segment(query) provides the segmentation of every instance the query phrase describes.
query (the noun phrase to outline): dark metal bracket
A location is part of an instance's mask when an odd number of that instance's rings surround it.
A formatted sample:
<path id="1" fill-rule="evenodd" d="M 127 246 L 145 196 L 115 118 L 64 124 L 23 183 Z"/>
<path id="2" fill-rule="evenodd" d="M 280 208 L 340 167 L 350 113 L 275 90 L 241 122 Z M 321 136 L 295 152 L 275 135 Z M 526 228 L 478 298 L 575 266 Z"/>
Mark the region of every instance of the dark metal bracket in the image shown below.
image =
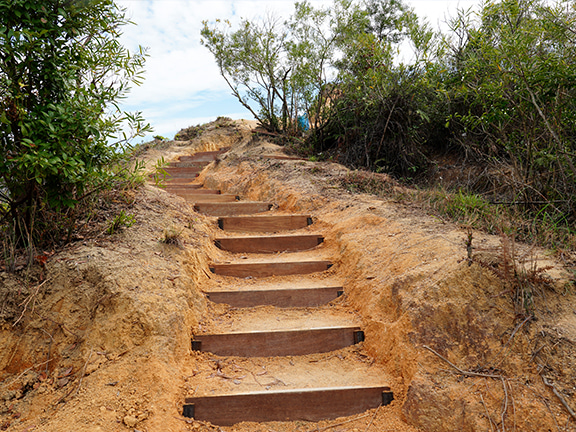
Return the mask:
<path id="1" fill-rule="evenodd" d="M 183 407 L 183 417 L 188 418 L 194 418 L 195 416 L 195 405 L 193 404 L 185 404 Z"/>
<path id="2" fill-rule="evenodd" d="M 365 340 L 365 336 L 363 331 L 359 330 L 361 331 L 355 331 L 354 334 L 354 343 L 357 344 L 364 341 Z"/>
<path id="3" fill-rule="evenodd" d="M 389 389 L 382 392 L 382 404 L 383 406 L 388 405 L 394 400 L 393 392 Z"/>
<path id="4" fill-rule="evenodd" d="M 193 351 L 201 351 L 202 342 L 198 340 L 192 340 L 191 343 L 191 347 Z"/>

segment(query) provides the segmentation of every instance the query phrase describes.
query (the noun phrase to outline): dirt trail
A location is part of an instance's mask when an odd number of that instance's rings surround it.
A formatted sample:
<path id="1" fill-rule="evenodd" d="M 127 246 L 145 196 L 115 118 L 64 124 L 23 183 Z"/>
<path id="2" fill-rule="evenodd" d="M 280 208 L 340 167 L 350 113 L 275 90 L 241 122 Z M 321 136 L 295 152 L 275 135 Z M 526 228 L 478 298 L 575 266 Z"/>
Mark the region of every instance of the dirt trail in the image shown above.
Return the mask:
<path id="1" fill-rule="evenodd" d="M 145 154 L 151 166 L 161 156 L 170 161 L 181 155 L 233 145 L 232 150 L 205 170 L 198 179 L 206 187 L 249 199 L 276 202 L 275 214 L 312 214 L 314 225 L 304 230 L 323 233 L 322 254 L 336 263 L 326 274 L 311 276 L 317 286 L 340 281 L 346 294 L 321 313 L 350 315 L 362 325 L 367 342 L 332 353 L 310 355 L 296 360 L 314 380 L 338 378 L 315 370 L 320 361 L 347 369 L 346 378 L 353 383 L 361 365 L 362 372 L 385 378 L 396 394 L 393 404 L 360 416 L 316 423 L 298 422 L 246 423 L 221 429 L 227 431 L 315 431 L 334 424 L 335 431 L 486 431 L 490 430 L 575 431 L 576 424 L 540 375 L 551 380 L 572 409 L 575 388 L 576 316 L 566 273 L 545 251 L 536 251 L 541 266 L 553 263 L 554 286 L 534 296 L 538 320 L 521 326 L 503 282 L 482 266 L 467 263 L 463 231 L 394 200 L 403 192 L 391 183 L 390 199 L 348 193 L 339 184 L 347 169 L 335 164 L 273 159 L 265 156 L 280 153 L 278 146 L 250 138 L 250 123 L 234 127 L 213 127 L 197 139 Z M 48 259 L 44 273 L 45 283 L 23 284 L 18 277 L 0 272 L 0 430 L 21 431 L 154 431 L 219 430 L 181 417 L 182 402 L 201 382 L 205 391 L 236 388 L 234 380 L 220 378 L 215 372 L 238 378 L 254 388 L 291 380 L 284 373 L 290 363 L 288 359 L 231 360 L 217 365 L 211 355 L 190 351 L 192 335 L 236 318 L 237 311 L 207 301 L 203 292 L 229 286 L 224 277 L 208 273 L 209 263 L 230 261 L 231 255 L 215 247 L 212 239 L 222 235 L 214 219 L 197 214 L 185 200 L 148 186 L 134 196 L 130 211 L 136 218 L 136 224 L 115 235 L 78 241 Z M 476 251 L 498 263 L 500 239 L 474 232 Z M 253 323 L 266 316 L 289 319 L 291 312 L 258 306 L 244 316 Z M 182 247 L 160 243 L 168 228 L 179 230 Z M 428 346 L 460 369 L 502 378 L 465 376 L 423 346 Z M 283 276 L 269 282 L 291 285 L 298 277 Z M 238 285 L 252 286 L 255 280 L 237 280 Z"/>

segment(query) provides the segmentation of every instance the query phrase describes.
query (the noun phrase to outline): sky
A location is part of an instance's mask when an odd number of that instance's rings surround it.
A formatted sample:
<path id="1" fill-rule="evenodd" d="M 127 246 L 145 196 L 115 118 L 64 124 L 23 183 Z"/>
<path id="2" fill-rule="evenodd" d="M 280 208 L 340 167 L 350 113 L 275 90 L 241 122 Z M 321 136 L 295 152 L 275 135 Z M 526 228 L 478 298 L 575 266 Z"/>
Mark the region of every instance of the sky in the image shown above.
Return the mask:
<path id="1" fill-rule="evenodd" d="M 212 54 L 200 42 L 200 33 L 203 21 L 230 20 L 233 26 L 242 18 L 251 19 L 271 13 L 275 16 L 288 18 L 293 12 L 294 0 L 117 0 L 118 4 L 126 9 L 128 18 L 136 24 L 124 27 L 121 43 L 134 53 L 140 45 L 148 49 L 149 57 L 146 63 L 145 83 L 133 88 L 126 99 L 122 101 L 122 108 L 128 112 L 141 111 L 144 117 L 154 127 L 154 132 L 143 139 L 138 137 L 134 142 L 147 141 L 155 134 L 171 139 L 182 128 L 205 123 L 221 116 L 250 119 L 251 115 L 232 95 L 225 81 L 220 75 Z M 448 16 L 454 16 L 458 8 L 462 9 L 475 8 L 480 0 L 405 0 L 416 12 L 419 17 L 426 18 L 430 24 L 437 28 L 446 28 L 445 22 Z M 310 0 L 315 7 L 331 4 L 333 0 Z"/>

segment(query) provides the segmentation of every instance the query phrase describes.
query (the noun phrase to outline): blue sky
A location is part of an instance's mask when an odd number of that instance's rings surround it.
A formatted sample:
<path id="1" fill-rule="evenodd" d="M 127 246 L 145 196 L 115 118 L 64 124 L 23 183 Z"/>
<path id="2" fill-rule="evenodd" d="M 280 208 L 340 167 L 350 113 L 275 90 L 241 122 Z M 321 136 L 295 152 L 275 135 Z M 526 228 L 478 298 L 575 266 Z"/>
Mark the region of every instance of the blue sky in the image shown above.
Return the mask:
<path id="1" fill-rule="evenodd" d="M 282 17 L 288 17 L 293 11 L 294 0 L 118 0 L 118 4 L 126 8 L 128 17 L 137 24 L 125 27 L 121 43 L 134 52 L 140 44 L 149 49 L 150 56 L 146 65 L 146 79 L 143 85 L 134 87 L 122 105 L 126 111 L 141 111 L 146 119 L 154 128 L 154 134 L 171 138 L 182 128 L 207 122 L 219 116 L 226 116 L 234 118 L 251 118 L 251 114 L 236 101 L 219 72 L 210 52 L 200 44 L 200 32 L 203 20 L 228 19 L 234 24 L 241 18 L 253 18 L 270 13 Z M 420 17 L 425 17 L 433 26 L 443 26 L 446 17 L 455 14 L 457 8 L 467 9 L 478 5 L 480 0 L 407 0 Z M 310 0 L 314 6 L 330 5 L 332 0 Z"/>

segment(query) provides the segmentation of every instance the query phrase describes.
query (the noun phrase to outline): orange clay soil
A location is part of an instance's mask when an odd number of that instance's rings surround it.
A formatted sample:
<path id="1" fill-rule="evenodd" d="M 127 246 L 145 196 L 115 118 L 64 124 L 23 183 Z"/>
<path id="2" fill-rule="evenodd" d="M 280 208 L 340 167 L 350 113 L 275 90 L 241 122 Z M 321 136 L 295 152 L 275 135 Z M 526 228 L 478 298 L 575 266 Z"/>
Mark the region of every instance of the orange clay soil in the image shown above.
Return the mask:
<path id="1" fill-rule="evenodd" d="M 233 145 L 232 150 L 206 168 L 197 181 L 248 200 L 273 201 L 275 214 L 312 214 L 314 225 L 296 232 L 322 234 L 326 241 L 315 249 L 316 256 L 329 258 L 336 264 L 325 273 L 312 275 L 313 286 L 344 286 L 345 295 L 314 312 L 307 308 L 295 312 L 260 306 L 243 312 L 208 302 L 203 292 L 230 288 L 230 282 L 245 288 L 258 284 L 255 280 L 223 277 L 210 273 L 208 265 L 246 259 L 240 254 L 230 254 L 215 247 L 211 239 L 234 234 L 221 232 L 213 219 L 196 213 L 186 201 L 149 185 L 133 194 L 129 213 L 135 215 L 135 224 L 119 233 L 78 240 L 50 257 L 43 268 L 34 269 L 27 280 L 23 274 L 0 273 L 0 430 L 19 431 L 273 431 L 277 432 L 306 431 L 576 431 L 576 423 L 560 400 L 576 411 L 576 315 L 571 283 L 563 266 L 544 250 L 530 250 L 538 266 L 555 266 L 547 271 L 551 284 L 534 292 L 536 319 L 527 323 L 514 309 L 509 286 L 484 266 L 468 262 L 465 242 L 466 232 L 399 201 L 405 191 L 390 181 L 388 199 L 347 192 L 340 183 L 348 171 L 340 165 L 267 157 L 281 152 L 279 147 L 251 136 L 252 123 L 240 122 L 234 125 L 213 124 L 203 135 L 191 141 L 171 143 L 167 148 L 150 150 L 143 156 L 151 168 L 159 157 L 175 162 L 178 156 Z M 221 428 L 181 417 L 184 397 L 216 391 L 233 391 L 238 386 L 254 389 L 276 388 L 291 380 L 289 369 L 296 364 L 302 386 L 326 386 L 343 380 L 329 370 L 345 370 L 347 384 L 371 376 L 369 384 L 383 381 L 395 391 L 394 403 L 356 416 L 317 423 L 302 422 L 245 423 Z M 223 359 L 190 350 L 191 337 L 244 320 L 245 325 L 266 319 L 282 323 L 305 317 L 312 326 L 343 322 L 362 325 L 367 341 L 338 351 L 291 358 Z M 496 266 L 500 261 L 500 238 L 473 232 L 474 253 Z M 266 279 L 265 283 L 288 287 L 302 276 L 286 276 Z M 180 246 L 161 243 L 166 229 L 179 233 Z M 519 254 L 527 255 L 528 247 L 515 245 Z"/>

